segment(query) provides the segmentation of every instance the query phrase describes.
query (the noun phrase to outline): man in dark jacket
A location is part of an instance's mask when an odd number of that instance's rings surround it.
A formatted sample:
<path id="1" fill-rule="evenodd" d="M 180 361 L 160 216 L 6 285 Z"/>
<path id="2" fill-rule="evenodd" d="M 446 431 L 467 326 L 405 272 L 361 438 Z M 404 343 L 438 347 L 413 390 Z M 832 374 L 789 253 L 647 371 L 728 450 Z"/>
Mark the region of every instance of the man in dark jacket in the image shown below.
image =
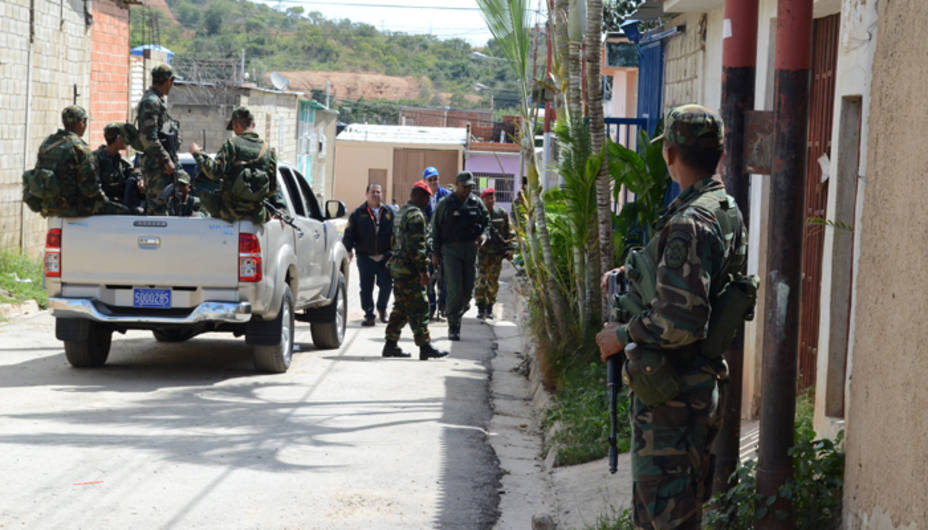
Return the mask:
<path id="1" fill-rule="evenodd" d="M 366 192 L 366 200 L 350 215 L 343 236 L 343 243 L 351 260 L 357 250 L 361 305 L 365 315 L 362 326 L 371 326 L 375 325 L 373 290 L 375 278 L 379 290 L 376 306 L 381 322 L 387 323 L 386 311 L 392 288 L 392 280 L 386 264 L 391 254 L 391 238 L 393 233 L 394 211 L 382 202 L 382 185 L 373 183 L 368 185 Z"/>

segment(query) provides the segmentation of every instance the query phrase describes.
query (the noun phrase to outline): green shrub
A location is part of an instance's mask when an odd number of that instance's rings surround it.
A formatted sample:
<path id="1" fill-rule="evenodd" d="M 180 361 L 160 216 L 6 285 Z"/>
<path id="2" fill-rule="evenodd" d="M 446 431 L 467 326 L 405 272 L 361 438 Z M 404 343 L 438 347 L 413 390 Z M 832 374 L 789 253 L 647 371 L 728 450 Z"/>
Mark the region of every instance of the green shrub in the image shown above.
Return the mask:
<path id="1" fill-rule="evenodd" d="M 756 460 L 751 460 L 738 467 L 730 479 L 735 484 L 728 492 L 716 495 L 707 507 L 703 522 L 706 528 L 731 530 L 752 529 L 755 522 L 765 517 L 778 497 L 792 501 L 792 521 L 795 528 L 829 530 L 839 527 L 841 520 L 843 486 L 844 454 L 841 448 L 843 431 L 839 432 L 835 439 L 816 439 L 812 424 L 813 410 L 812 391 L 802 393 L 797 400 L 795 426 L 795 445 L 788 451 L 792 459 L 793 475 L 780 487 L 777 496 L 764 497 L 756 492 Z M 781 512 L 774 515 L 782 519 L 787 514 Z"/>
<path id="2" fill-rule="evenodd" d="M 47 306 L 47 294 L 43 286 L 43 279 L 44 271 L 40 261 L 31 259 L 16 252 L 5 250 L 0 252 L 0 303 L 22 302 L 31 299 L 35 300 L 42 309 Z"/>
<path id="3" fill-rule="evenodd" d="M 562 425 L 546 443 L 546 452 L 553 449 L 558 450 L 557 465 L 572 465 L 591 461 L 608 455 L 608 441 L 610 425 L 605 365 L 601 362 L 593 362 L 565 370 L 561 379 L 562 385 L 554 397 L 553 405 L 545 411 L 542 425 L 546 428 L 559 421 Z M 630 427 L 628 419 L 628 398 L 625 392 L 621 392 L 617 401 L 617 447 L 620 452 L 628 452 L 630 445 Z"/>

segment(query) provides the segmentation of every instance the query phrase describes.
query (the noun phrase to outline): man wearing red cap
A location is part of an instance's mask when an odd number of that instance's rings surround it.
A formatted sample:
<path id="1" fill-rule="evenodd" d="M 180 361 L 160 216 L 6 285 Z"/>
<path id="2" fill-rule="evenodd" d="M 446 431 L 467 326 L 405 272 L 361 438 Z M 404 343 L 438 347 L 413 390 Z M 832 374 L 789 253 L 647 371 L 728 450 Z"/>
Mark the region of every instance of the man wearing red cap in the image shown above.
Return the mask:
<path id="1" fill-rule="evenodd" d="M 409 201 L 394 218 L 392 254 L 387 263 L 394 283 L 394 302 L 385 333 L 385 343 L 382 353 L 382 357 L 411 357 L 397 345 L 403 325 L 408 322 L 413 332 L 415 342 L 419 347 L 419 360 L 446 357 L 447 352 L 437 350 L 431 345 L 428 327 L 429 308 L 426 290 L 429 281 L 428 268 L 429 261 L 428 246 L 428 227 L 424 211 L 433 192 L 425 181 L 417 181 L 412 188 Z"/>
<path id="2" fill-rule="evenodd" d="M 493 319 L 492 308 L 496 301 L 499 285 L 499 278 L 503 259 L 512 259 L 514 248 L 514 238 L 511 232 L 508 213 L 503 209 L 495 205 L 495 188 L 489 187 L 483 190 L 480 196 L 490 215 L 490 221 L 488 227 L 488 238 L 485 244 L 479 248 L 477 259 L 477 277 L 475 291 L 475 299 L 478 309 L 478 319 Z"/>

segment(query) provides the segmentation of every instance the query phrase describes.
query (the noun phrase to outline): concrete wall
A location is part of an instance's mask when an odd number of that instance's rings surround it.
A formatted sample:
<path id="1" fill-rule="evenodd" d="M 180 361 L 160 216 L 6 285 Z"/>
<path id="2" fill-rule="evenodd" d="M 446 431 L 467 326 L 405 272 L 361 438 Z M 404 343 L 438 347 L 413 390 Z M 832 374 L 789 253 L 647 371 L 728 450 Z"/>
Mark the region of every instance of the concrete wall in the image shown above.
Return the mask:
<path id="1" fill-rule="evenodd" d="M 625 117 L 637 117 L 637 102 L 638 68 L 630 68 L 603 67 L 603 75 L 611 75 L 613 78 L 613 93 L 611 99 L 603 102 L 604 108 L 604 116 L 620 118 Z"/>
<path id="2" fill-rule="evenodd" d="M 313 191 L 325 200 L 333 199 L 335 184 L 335 171 L 336 161 L 335 157 L 336 147 L 336 132 L 338 112 L 329 110 L 316 110 L 314 127 L 315 131 L 315 138 L 320 145 L 320 150 L 316 155 L 313 162 Z"/>
<path id="3" fill-rule="evenodd" d="M 686 13 L 675 18 L 667 27 L 685 25 L 685 31 L 678 35 L 668 38 L 665 44 L 664 86 L 664 110 L 687 103 L 698 102 L 715 110 L 719 108 L 721 100 L 721 75 L 723 8 L 717 8 L 704 13 Z"/>
<path id="4" fill-rule="evenodd" d="M 299 108 L 298 100 L 299 94 L 286 92 L 282 93 L 257 89 L 247 89 L 243 95 L 241 104 L 247 105 L 255 117 L 256 129 L 261 136 L 266 139 L 277 149 L 278 160 L 294 164 L 297 158 L 297 132 Z"/>
<path id="5" fill-rule="evenodd" d="M 45 220 L 22 206 L 21 173 L 34 165 L 38 147 L 43 139 L 61 127 L 60 111 L 72 102 L 75 84 L 78 92 L 77 103 L 87 108 L 90 100 L 90 42 L 83 1 L 66 1 L 62 3 L 35 2 L 33 23 L 30 29 L 30 2 L 26 0 L 6 0 L 0 6 L 0 118 L 0 230 L 0 249 L 23 249 L 28 255 L 37 256 L 44 246 Z M 30 43 L 30 31 L 34 32 L 34 39 Z"/>
<path id="6" fill-rule="evenodd" d="M 124 4 L 111 0 L 99 0 L 92 3 L 94 22 L 90 34 L 91 41 L 90 100 L 88 131 L 85 136 L 92 148 L 104 143 L 103 129 L 108 122 L 124 122 L 128 120 L 129 42 L 129 8 Z"/>
<path id="7" fill-rule="evenodd" d="M 925 339 L 924 315 L 928 314 L 928 276 L 924 275 L 923 257 L 928 255 L 928 216 L 923 203 L 924 175 L 928 160 L 923 138 L 923 124 L 915 117 L 928 115 L 928 100 L 923 96 L 928 76 L 928 29 L 923 22 L 928 18 L 928 4 L 921 0 L 879 1 L 878 39 L 873 63 L 865 189 L 862 218 L 856 229 L 860 238 L 856 306 L 867 310 L 856 311 L 847 423 L 844 528 L 928 528 L 928 505 L 924 501 L 928 461 L 925 457 L 928 424 L 924 420 L 928 402 L 928 343 Z"/>

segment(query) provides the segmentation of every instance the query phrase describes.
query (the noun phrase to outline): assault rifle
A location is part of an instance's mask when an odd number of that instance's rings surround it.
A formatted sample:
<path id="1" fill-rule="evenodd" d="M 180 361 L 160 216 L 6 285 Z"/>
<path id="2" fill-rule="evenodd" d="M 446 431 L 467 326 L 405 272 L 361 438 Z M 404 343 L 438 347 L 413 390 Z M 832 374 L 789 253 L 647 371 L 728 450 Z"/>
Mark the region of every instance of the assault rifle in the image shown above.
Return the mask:
<path id="1" fill-rule="evenodd" d="M 295 229 L 301 238 L 305 234 L 294 222 L 293 218 L 286 212 L 273 205 L 269 200 L 264 199 L 263 204 L 267 210 L 271 212 L 272 215 L 280 219 L 281 221 Z"/>
<path id="2" fill-rule="evenodd" d="M 624 358 L 624 351 L 607 358 L 607 388 L 609 399 L 610 433 L 608 440 L 609 446 L 609 470 L 612 474 L 616 473 L 618 456 L 617 443 L 617 403 L 618 395 L 622 388 L 621 371 Z M 617 305 L 619 296 L 626 294 L 628 290 L 627 278 L 622 270 L 617 270 L 609 273 L 607 278 L 609 302 L 609 309 L 608 322 L 619 322 L 619 309 Z"/>

